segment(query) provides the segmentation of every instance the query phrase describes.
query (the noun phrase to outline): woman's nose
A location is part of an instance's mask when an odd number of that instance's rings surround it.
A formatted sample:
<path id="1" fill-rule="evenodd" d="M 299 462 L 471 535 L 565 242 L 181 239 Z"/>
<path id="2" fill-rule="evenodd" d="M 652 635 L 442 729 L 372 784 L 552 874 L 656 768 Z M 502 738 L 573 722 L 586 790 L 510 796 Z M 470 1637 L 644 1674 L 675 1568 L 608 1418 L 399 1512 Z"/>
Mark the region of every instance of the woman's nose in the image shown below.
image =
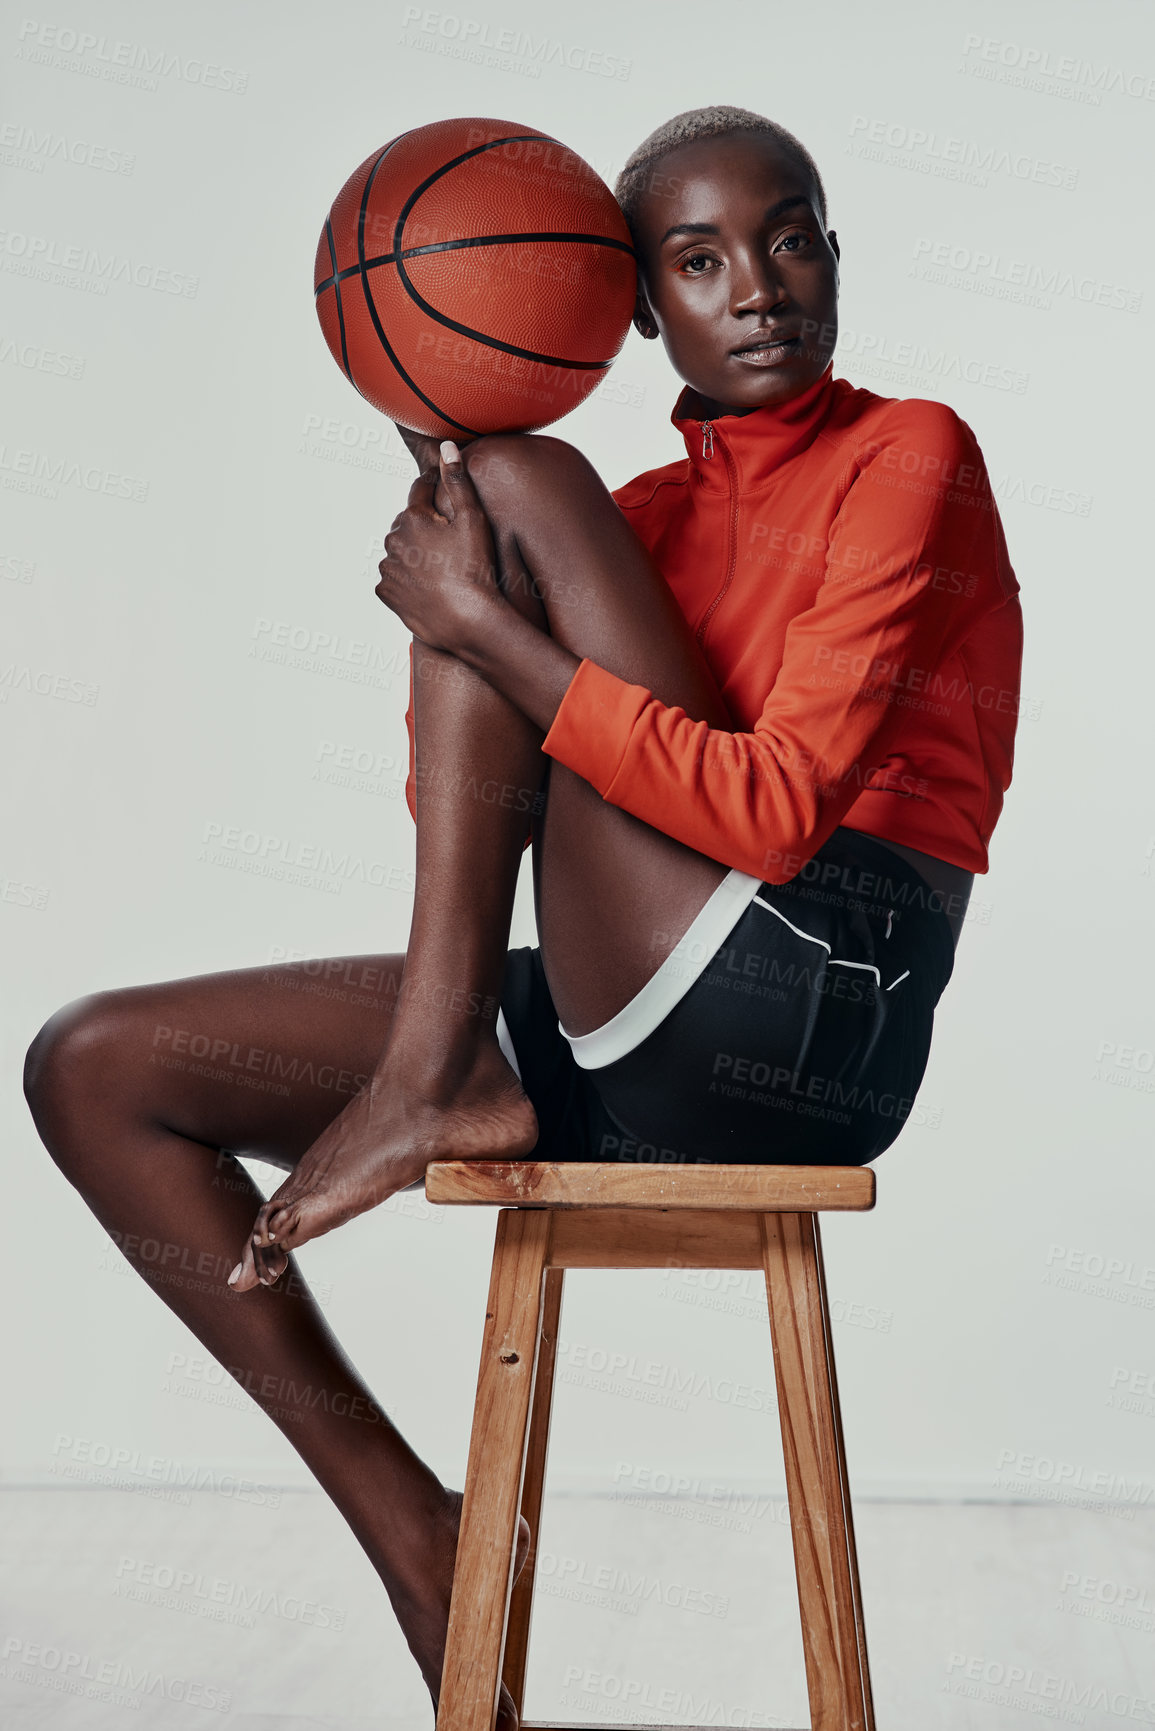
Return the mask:
<path id="1" fill-rule="evenodd" d="M 745 266 L 733 268 L 730 309 L 735 313 L 768 311 L 786 299 L 786 293 L 770 260 L 751 260 Z"/>

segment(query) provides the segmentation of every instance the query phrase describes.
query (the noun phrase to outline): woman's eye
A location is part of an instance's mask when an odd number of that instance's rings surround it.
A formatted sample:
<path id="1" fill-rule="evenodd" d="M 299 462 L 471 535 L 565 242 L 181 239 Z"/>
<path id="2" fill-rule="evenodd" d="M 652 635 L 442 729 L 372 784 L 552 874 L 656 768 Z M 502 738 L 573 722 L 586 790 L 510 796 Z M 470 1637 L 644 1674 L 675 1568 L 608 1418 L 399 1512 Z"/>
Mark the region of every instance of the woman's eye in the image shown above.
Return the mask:
<path id="1" fill-rule="evenodd" d="M 811 234 L 807 231 L 794 231 L 784 237 L 780 244 L 781 248 L 791 251 L 798 251 L 811 242 Z"/>
<path id="2" fill-rule="evenodd" d="M 711 255 L 701 254 L 688 255 L 682 262 L 681 268 L 691 274 L 703 274 L 703 269 L 697 267 L 705 267 L 712 263 Z"/>

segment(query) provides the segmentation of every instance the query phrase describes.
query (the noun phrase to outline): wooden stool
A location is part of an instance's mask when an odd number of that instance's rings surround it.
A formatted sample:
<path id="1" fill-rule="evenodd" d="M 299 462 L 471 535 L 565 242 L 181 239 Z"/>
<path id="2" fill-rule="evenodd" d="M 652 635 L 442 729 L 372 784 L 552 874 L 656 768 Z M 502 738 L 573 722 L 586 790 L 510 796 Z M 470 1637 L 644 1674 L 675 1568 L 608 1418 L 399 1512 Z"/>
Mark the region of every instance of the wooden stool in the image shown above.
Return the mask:
<path id="1" fill-rule="evenodd" d="M 868 1210 L 875 1202 L 875 1173 L 868 1167 L 687 1166 L 675 1168 L 613 1164 L 447 1162 L 427 1167 L 426 1196 L 432 1203 L 499 1205 L 496 1235 L 436 1731 L 492 1731 L 502 1677 L 521 1713 L 563 1278 L 566 1268 L 650 1268 L 764 1269 L 766 1283 L 811 1717 L 811 1731 L 873 1731 L 873 1712 L 849 1492 L 817 1210 Z M 519 1512 L 531 1527 L 530 1554 L 510 1596 Z"/>

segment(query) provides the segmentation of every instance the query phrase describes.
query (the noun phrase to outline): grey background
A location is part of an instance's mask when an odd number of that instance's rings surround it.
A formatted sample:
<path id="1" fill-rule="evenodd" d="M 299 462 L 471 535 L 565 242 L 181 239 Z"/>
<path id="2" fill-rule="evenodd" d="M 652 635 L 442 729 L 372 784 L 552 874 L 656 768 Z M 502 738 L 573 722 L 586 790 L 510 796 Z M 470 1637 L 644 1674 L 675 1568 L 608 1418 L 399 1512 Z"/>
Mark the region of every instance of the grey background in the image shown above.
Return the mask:
<path id="1" fill-rule="evenodd" d="M 411 904 L 407 891 L 334 877 L 333 893 L 246 874 L 203 857 L 214 826 L 333 848 L 408 883 L 414 834 L 403 800 L 406 633 L 372 595 L 380 540 L 407 491 L 410 460 L 330 361 L 311 309 L 312 250 L 330 199 L 355 165 L 394 133 L 455 112 L 540 125 L 611 177 L 644 133 L 680 108 L 727 100 L 773 115 L 804 139 L 822 168 L 843 253 L 840 375 L 884 394 L 949 401 L 975 430 L 990 465 L 1022 594 L 1028 637 L 1016 775 L 943 1004 L 918 1119 L 880 1162 L 876 1213 L 824 1223 L 852 1477 L 863 1494 L 1145 1502 L 1152 1494 L 1155 1256 L 1151 1232 L 1155 1035 L 1145 974 L 1155 892 L 1155 824 L 1150 781 L 1148 402 L 1150 238 L 1141 161 L 1155 102 L 1155 45 L 1145 5 L 832 5 L 733 13 L 698 5 L 518 5 L 456 13 L 339 1 L 324 7 L 105 4 L 0 22 L 5 99 L 3 233 L 0 720 L 9 734 L 0 887 L 5 1049 L 14 1075 L 31 1034 L 58 1004 L 93 989 L 285 959 L 404 948 Z M 129 1481 L 156 1458 L 304 1484 L 297 1457 L 134 1277 L 42 1151 L 14 1086 L 5 1095 L 9 1390 L 1 1462 L 7 1482 L 90 1483 L 119 1451 Z M 769 1341 L 754 1285 L 658 1274 L 574 1279 L 567 1310 L 554 1485 L 620 1487 L 634 1470 L 779 1485 Z M 392 1414 L 439 1471 L 460 1482 L 471 1406 L 493 1218 L 402 1199 L 304 1251 L 329 1316 Z M 682 451 L 668 418 L 679 385 L 659 348 L 631 335 L 606 390 L 559 426 L 613 485 Z M 318 778 L 341 746 L 381 760 L 368 793 Z M 278 636 L 326 638 L 309 665 L 260 659 Z M 612 1351 L 638 1356 L 603 1389 L 590 1378 Z M 691 1375 L 711 1378 L 672 1407 L 649 1397 Z M 511 941 L 534 936 L 526 879 Z M 70 247 L 87 254 L 78 277 L 52 275 Z M 348 677 L 372 657 L 372 683 Z"/>

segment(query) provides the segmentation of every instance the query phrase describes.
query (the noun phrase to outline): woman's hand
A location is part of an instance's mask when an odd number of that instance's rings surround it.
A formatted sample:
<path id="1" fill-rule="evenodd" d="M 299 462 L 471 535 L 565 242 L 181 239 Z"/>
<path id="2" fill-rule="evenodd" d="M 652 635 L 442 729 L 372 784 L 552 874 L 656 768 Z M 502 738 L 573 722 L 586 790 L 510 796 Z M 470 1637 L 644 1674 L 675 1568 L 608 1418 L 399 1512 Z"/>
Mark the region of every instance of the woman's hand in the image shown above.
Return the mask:
<path id="1" fill-rule="evenodd" d="M 447 440 L 441 444 L 438 474 L 427 470 L 411 487 L 408 503 L 385 538 L 386 557 L 379 564 L 380 580 L 375 593 L 418 638 L 435 648 L 455 652 L 492 626 L 496 611 L 508 608 L 496 580 L 496 554 L 489 522 L 456 446 Z"/>
<path id="2" fill-rule="evenodd" d="M 438 469 L 438 457 L 441 440 L 439 436 L 423 435 L 397 421 L 392 421 L 403 443 L 414 458 L 420 473 Z"/>

